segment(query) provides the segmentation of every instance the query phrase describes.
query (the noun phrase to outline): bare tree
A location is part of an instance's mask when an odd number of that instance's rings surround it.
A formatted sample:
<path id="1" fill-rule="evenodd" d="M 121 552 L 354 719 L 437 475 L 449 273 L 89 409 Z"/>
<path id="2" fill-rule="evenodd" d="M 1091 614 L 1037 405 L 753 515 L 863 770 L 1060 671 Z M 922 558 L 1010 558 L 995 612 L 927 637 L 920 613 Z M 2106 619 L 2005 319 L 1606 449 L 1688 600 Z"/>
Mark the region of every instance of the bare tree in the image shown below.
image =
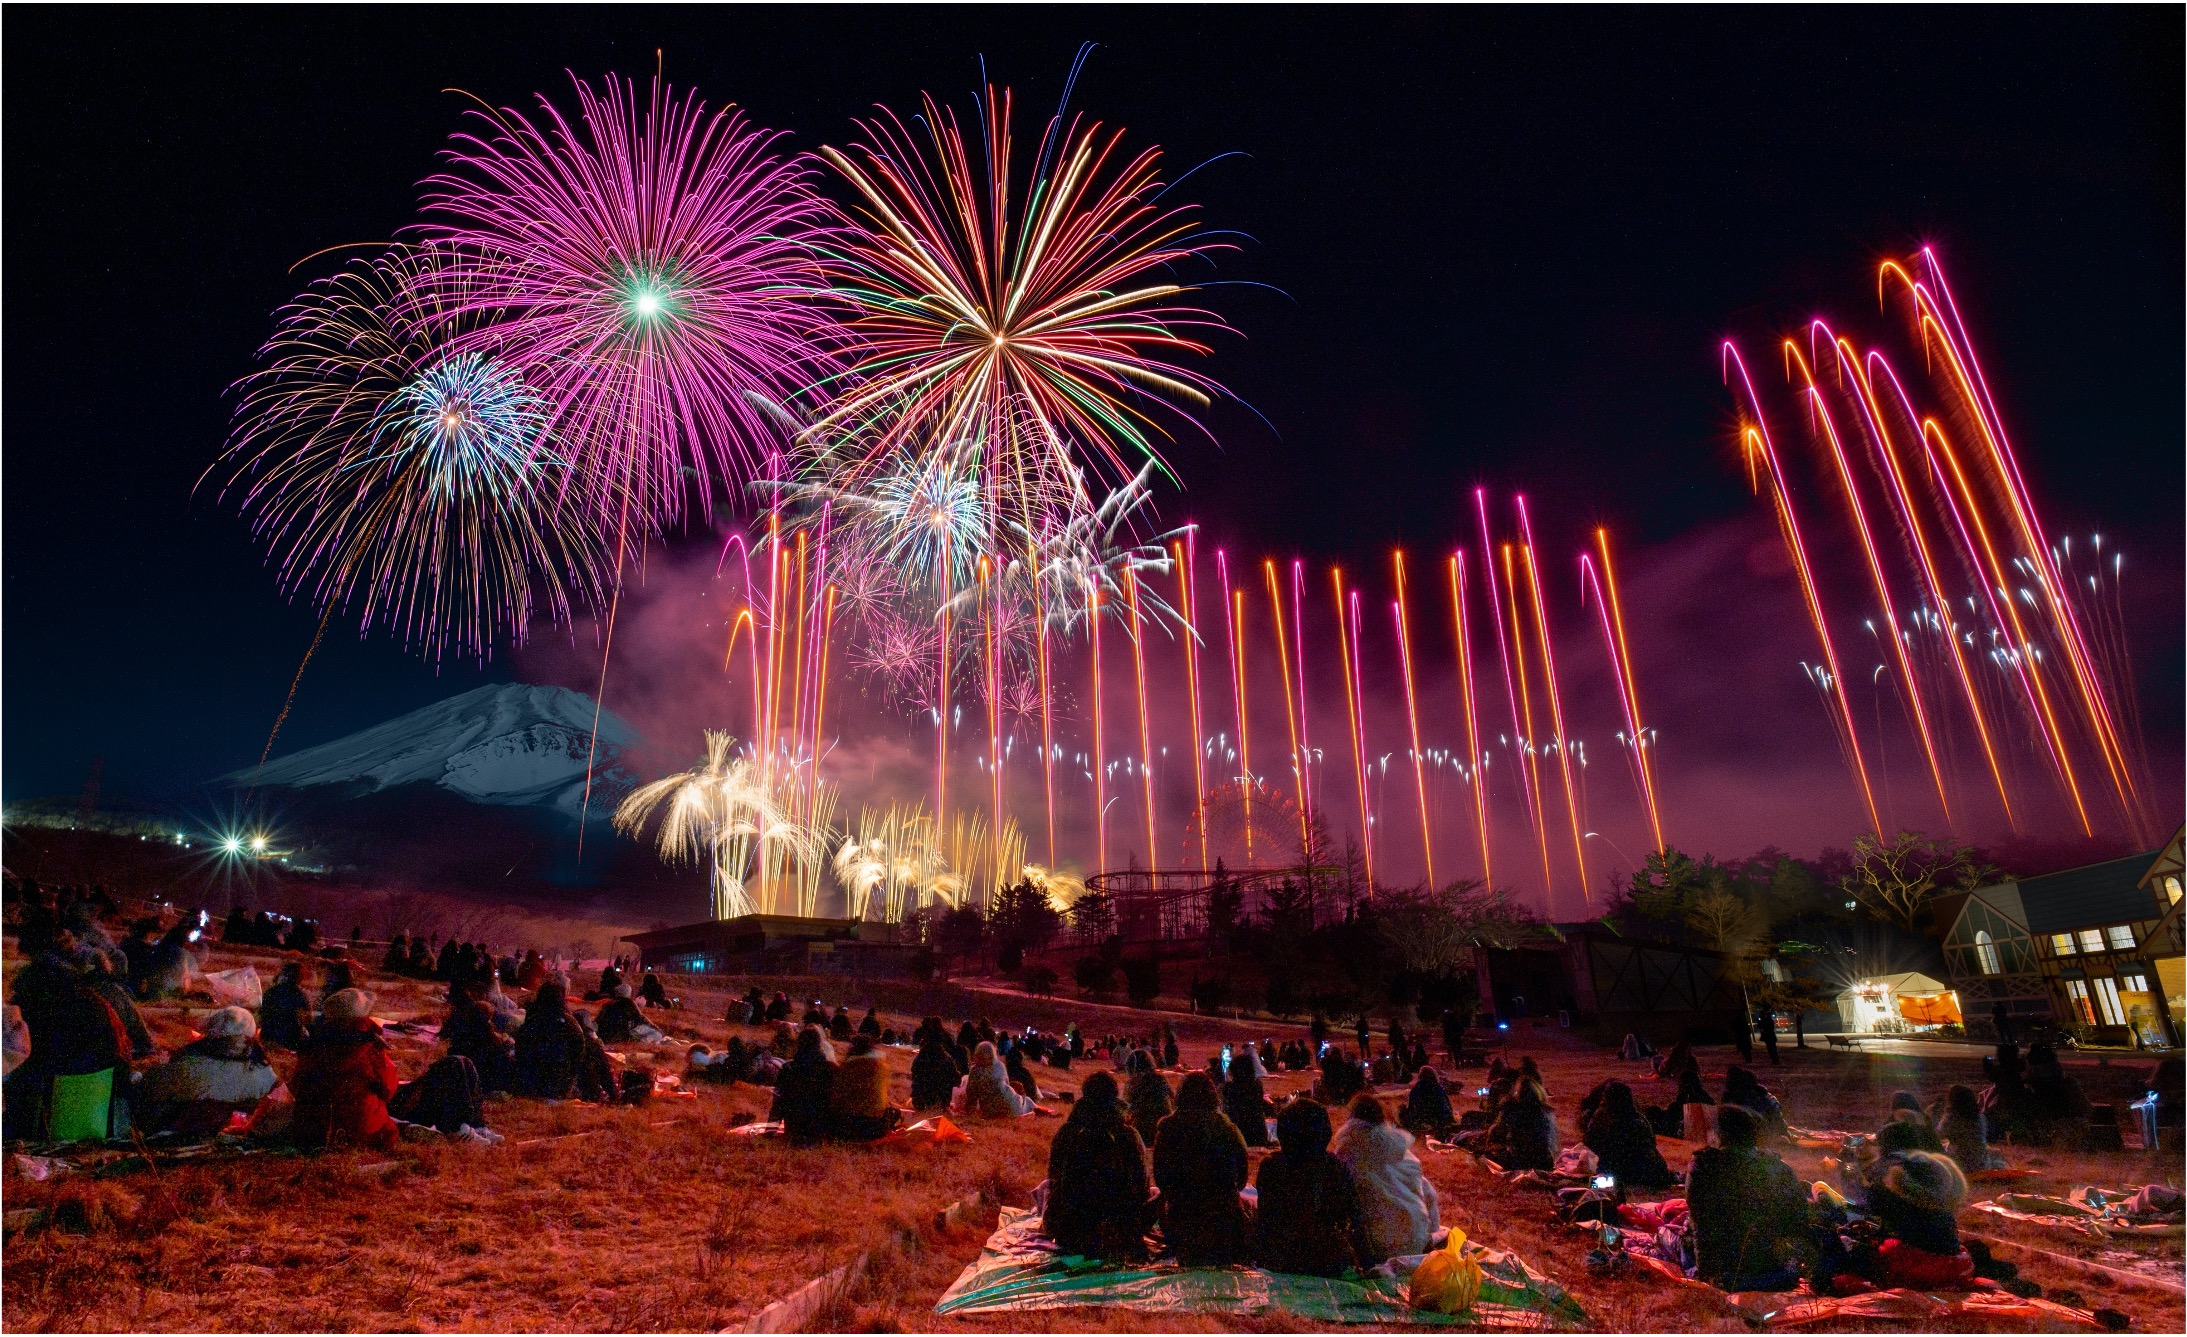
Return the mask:
<path id="1" fill-rule="evenodd" d="M 1842 886 L 1844 892 L 1889 924 L 1913 935 L 1931 900 L 1947 889 L 1969 890 L 1995 880 L 1999 870 L 1983 861 L 1974 846 L 1954 844 L 1903 830 L 1886 842 L 1868 834 L 1855 837 L 1852 868 Z"/>

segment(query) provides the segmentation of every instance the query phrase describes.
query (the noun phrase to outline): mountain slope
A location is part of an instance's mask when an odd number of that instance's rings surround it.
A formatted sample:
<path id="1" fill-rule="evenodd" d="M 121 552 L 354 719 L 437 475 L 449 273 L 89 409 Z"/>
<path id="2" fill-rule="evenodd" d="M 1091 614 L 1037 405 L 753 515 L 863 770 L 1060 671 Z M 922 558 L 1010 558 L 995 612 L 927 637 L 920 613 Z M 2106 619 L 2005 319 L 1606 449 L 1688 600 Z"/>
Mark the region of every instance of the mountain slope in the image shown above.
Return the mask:
<path id="1" fill-rule="evenodd" d="M 595 706 L 589 695 L 559 687 L 505 684 L 479 687 L 374 727 L 222 777 L 231 784 L 302 789 L 340 785 L 356 795 L 429 782 L 475 804 L 549 807 L 574 820 L 580 812 Z M 599 715 L 599 750 L 594 762 L 594 814 L 605 812 L 602 782 L 623 752 L 640 741 L 627 724 L 608 712 Z M 610 795 L 628 787 L 627 777 L 604 787 Z"/>

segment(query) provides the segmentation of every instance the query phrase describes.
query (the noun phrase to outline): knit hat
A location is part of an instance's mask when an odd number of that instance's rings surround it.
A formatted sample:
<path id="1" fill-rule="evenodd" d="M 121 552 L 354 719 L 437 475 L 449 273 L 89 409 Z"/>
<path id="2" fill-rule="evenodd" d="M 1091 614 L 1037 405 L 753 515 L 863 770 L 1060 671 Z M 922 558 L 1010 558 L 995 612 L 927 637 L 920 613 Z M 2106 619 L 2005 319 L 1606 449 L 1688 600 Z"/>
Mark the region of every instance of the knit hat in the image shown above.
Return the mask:
<path id="1" fill-rule="evenodd" d="M 231 1006 L 211 1012 L 200 1022 L 200 1033 L 207 1038 L 227 1038 L 248 1039 L 256 1036 L 258 1023 L 251 1013 L 242 1007 Z"/>
<path id="2" fill-rule="evenodd" d="M 371 994 L 355 987 L 338 991 L 326 999 L 322 1009 L 329 1019 L 342 1020 L 353 1020 L 369 1017 L 374 1000 Z"/>
<path id="3" fill-rule="evenodd" d="M 1884 1177 L 1884 1184 L 1889 1191 L 1910 1204 L 1923 1210 L 1956 1212 L 1968 1196 L 1968 1182 L 1957 1164 L 1947 1156 L 1918 1151 L 1900 1153 Z"/>

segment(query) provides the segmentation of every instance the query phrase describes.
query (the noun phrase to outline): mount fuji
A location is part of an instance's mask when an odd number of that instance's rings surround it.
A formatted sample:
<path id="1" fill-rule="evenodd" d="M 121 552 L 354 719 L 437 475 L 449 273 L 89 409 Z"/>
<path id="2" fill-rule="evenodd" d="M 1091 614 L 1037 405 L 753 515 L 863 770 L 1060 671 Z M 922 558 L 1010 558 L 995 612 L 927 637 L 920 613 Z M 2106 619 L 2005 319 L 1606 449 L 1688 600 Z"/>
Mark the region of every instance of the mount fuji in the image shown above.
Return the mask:
<path id="1" fill-rule="evenodd" d="M 592 697 L 567 688 L 519 684 L 485 685 L 353 734 L 229 774 L 222 779 L 239 787 L 303 790 L 337 788 L 344 798 L 428 783 L 473 804 L 550 809 L 573 822 L 579 819 L 596 710 Z M 614 763 L 641 739 L 625 722 L 604 710 L 598 714 L 598 754 L 593 760 L 593 816 L 603 816 L 632 782 Z"/>

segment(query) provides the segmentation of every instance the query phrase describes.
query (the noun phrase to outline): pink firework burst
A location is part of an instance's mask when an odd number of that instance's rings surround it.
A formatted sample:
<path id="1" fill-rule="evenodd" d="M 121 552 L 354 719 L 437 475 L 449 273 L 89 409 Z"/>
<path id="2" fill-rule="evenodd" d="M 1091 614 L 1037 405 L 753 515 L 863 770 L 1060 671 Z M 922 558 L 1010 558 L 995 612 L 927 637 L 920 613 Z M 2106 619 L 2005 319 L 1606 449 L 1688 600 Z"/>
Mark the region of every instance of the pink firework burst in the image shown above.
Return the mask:
<path id="1" fill-rule="evenodd" d="M 825 372 L 837 329 L 820 295 L 826 285 L 815 249 L 838 216 L 815 190 L 811 159 L 774 151 L 777 134 L 756 129 L 730 107 L 711 110 L 692 93 L 677 94 L 657 77 L 641 102 L 635 83 L 610 75 L 599 90 L 574 77 L 579 111 L 574 122 L 542 94 L 537 121 L 512 108 L 478 110 L 482 133 L 460 133 L 445 154 L 452 168 L 426 181 L 427 231 L 484 258 L 464 297 L 467 307 L 494 315 L 477 339 L 526 370 L 573 454 L 585 499 L 619 534 L 665 528 L 696 508 L 709 515 L 717 486 L 738 487 L 760 467 L 781 435 L 761 404 L 799 391 Z"/>

